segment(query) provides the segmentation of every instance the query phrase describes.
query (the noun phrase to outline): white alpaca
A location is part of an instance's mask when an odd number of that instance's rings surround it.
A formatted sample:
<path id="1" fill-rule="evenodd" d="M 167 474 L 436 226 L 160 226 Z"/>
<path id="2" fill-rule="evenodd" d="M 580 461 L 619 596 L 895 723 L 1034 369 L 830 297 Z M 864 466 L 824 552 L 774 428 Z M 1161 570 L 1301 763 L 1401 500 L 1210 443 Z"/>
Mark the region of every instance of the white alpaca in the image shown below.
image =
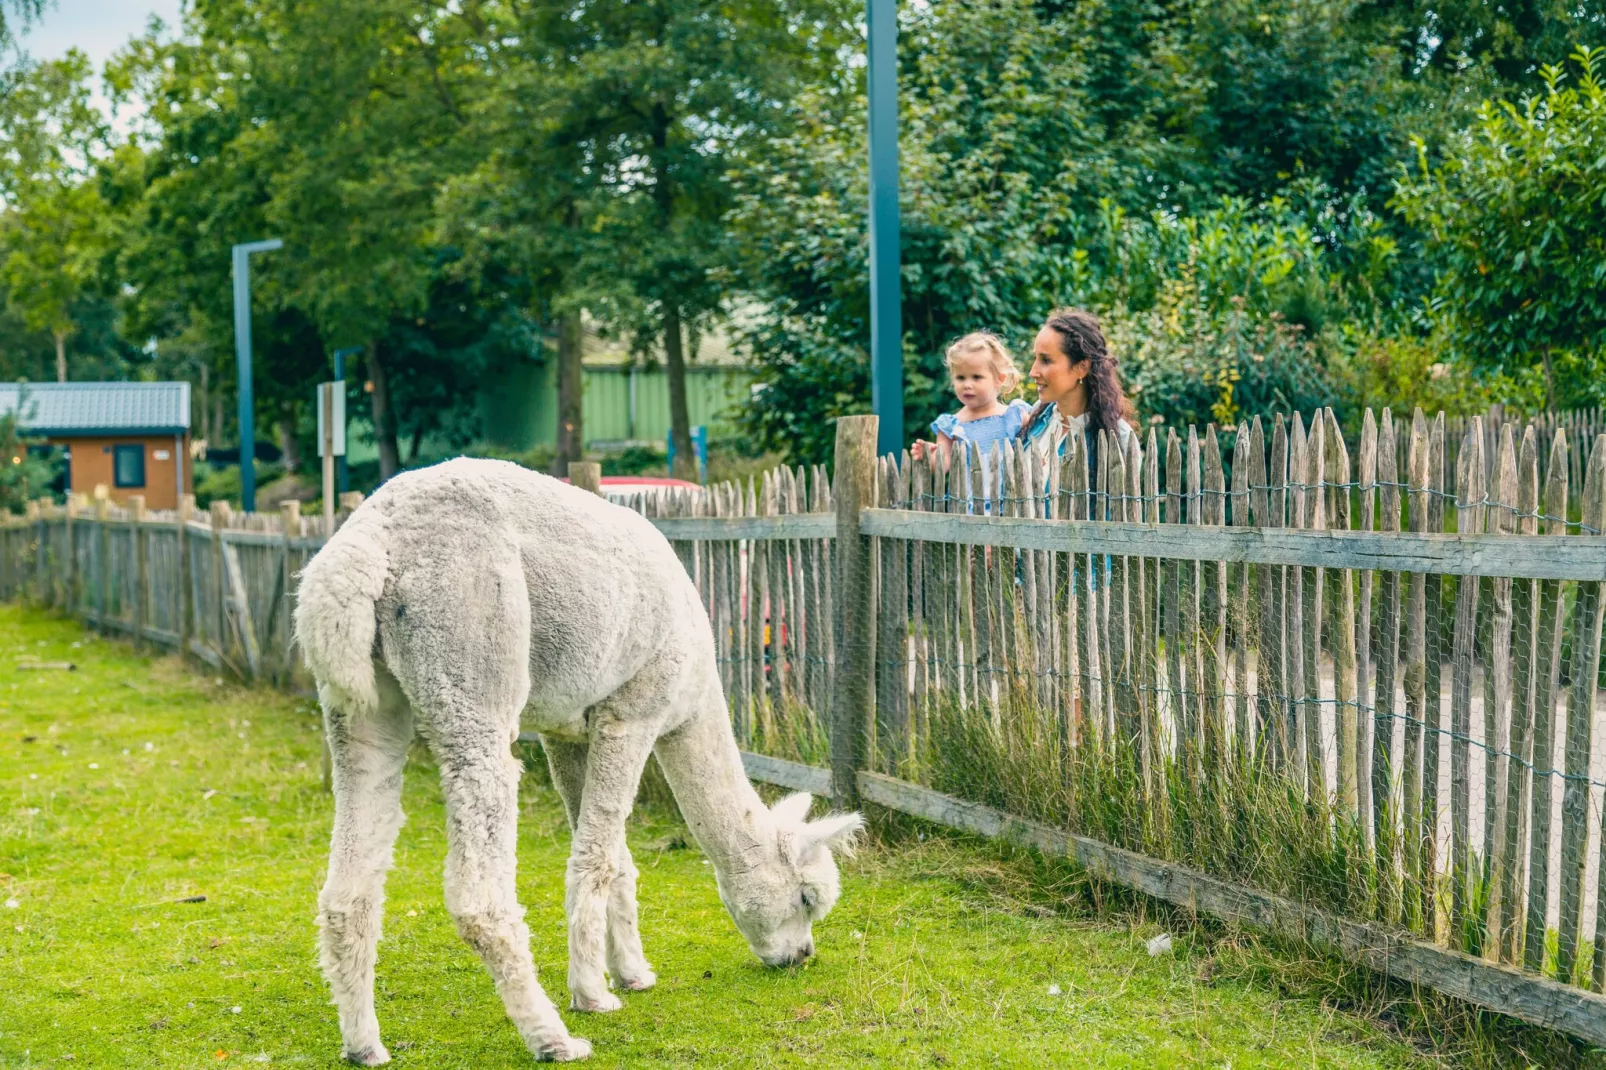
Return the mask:
<path id="1" fill-rule="evenodd" d="M 856 813 L 806 822 L 809 796 L 797 794 L 767 809 L 744 775 L 716 669 L 710 624 L 693 586 L 666 540 L 642 516 L 504 461 L 457 460 L 394 478 L 350 518 L 303 572 L 295 621 L 298 640 L 318 683 L 333 764 L 335 812 L 328 877 L 319 899 L 321 962 L 338 1008 L 345 1056 L 364 1066 L 387 1062 L 374 1010 L 373 982 L 385 876 L 399 826 L 403 763 L 416 727 L 440 767 L 447 811 L 446 904 L 463 939 L 481 955 L 528 1050 L 544 1060 L 584 1059 L 591 1045 L 571 1035 L 537 981 L 515 885 L 518 763 L 510 751 L 522 723 L 540 732 L 574 833 L 566 884 L 572 1008 L 606 1012 L 622 1006 L 608 986 L 642 991 L 656 980 L 641 950 L 635 898 L 636 871 L 625 843 L 625 824 L 646 759 L 655 751 L 691 830 L 713 864 L 721 898 L 757 956 L 770 966 L 795 965 L 814 952 L 810 925 L 833 907 L 841 886 L 830 848 L 849 845 L 863 823 Z"/>

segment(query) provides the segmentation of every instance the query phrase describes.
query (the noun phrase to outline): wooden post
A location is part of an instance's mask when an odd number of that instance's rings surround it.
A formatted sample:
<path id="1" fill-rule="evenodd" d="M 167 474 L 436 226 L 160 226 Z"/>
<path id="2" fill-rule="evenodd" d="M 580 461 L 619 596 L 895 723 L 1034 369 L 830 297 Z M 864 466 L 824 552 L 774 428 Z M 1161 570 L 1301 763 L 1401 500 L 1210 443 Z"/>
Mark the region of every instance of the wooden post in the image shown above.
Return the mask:
<path id="1" fill-rule="evenodd" d="M 575 487 L 602 496 L 600 463 L 595 462 L 579 461 L 569 463 L 568 468 L 569 482 Z"/>
<path id="2" fill-rule="evenodd" d="M 176 534 L 178 553 L 176 604 L 176 618 L 179 641 L 179 655 L 181 660 L 189 658 L 193 631 L 192 627 L 193 585 L 190 548 L 187 527 L 195 508 L 195 500 L 193 494 L 185 494 L 180 497 L 177 510 Z"/>
<path id="3" fill-rule="evenodd" d="M 870 539 L 860 534 L 860 511 L 874 501 L 875 448 L 879 422 L 876 416 L 851 416 L 839 418 L 836 431 L 834 500 L 837 524 L 836 669 L 830 704 L 830 746 L 834 801 L 840 807 L 854 806 L 858 798 L 857 775 L 867 756 L 873 712 L 874 637 L 871 610 Z"/>
<path id="4" fill-rule="evenodd" d="M 96 512 L 97 528 L 96 537 L 98 564 L 97 605 L 97 618 L 100 629 L 104 635 L 109 632 L 108 618 L 110 599 L 111 572 L 110 563 L 109 518 L 110 501 L 104 485 L 96 486 Z"/>
<path id="5" fill-rule="evenodd" d="M 300 500 L 287 499 L 280 502 L 283 540 L 279 573 L 279 592 L 275 611 L 272 615 L 272 633 L 278 645 L 278 662 L 274 668 L 279 685 L 289 687 L 293 670 L 293 630 L 290 625 L 293 609 L 293 552 L 291 541 L 301 535 Z"/>
<path id="6" fill-rule="evenodd" d="M 143 495 L 131 495 L 129 501 L 131 532 L 135 562 L 134 604 L 133 611 L 134 639 L 136 650 L 142 650 L 147 626 L 147 609 L 149 574 L 148 569 L 148 546 L 144 528 L 145 508 L 145 499 Z"/>
<path id="7" fill-rule="evenodd" d="M 64 596 L 66 604 L 65 608 L 69 614 L 75 612 L 79 606 L 78 579 L 76 569 L 75 532 L 76 496 L 70 493 L 66 497 L 64 515 L 66 558 L 64 570 Z"/>
<path id="8" fill-rule="evenodd" d="M 227 581 L 224 573 L 223 554 L 223 533 L 228 525 L 231 514 L 230 505 L 224 501 L 215 501 L 210 504 L 211 538 L 211 558 L 213 581 L 212 589 L 216 598 L 216 610 L 213 620 L 214 649 L 221 664 L 227 658 Z"/>
<path id="9" fill-rule="evenodd" d="M 321 448 L 323 495 L 324 533 L 326 537 L 333 535 L 335 530 L 336 496 L 334 441 L 334 383 L 322 383 L 320 387 L 321 397 L 320 406 L 326 417 L 323 421 L 323 434 Z"/>

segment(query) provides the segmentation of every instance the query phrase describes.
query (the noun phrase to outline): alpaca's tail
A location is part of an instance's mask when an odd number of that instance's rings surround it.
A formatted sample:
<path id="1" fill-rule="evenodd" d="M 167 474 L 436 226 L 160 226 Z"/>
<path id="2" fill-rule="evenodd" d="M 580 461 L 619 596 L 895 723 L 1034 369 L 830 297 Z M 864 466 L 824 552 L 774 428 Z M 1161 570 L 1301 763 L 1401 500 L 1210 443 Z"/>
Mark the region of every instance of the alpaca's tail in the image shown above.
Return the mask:
<path id="1" fill-rule="evenodd" d="M 376 711 L 378 703 L 373 656 L 376 622 L 375 604 L 383 592 L 388 569 L 384 513 L 372 504 L 359 508 L 302 571 L 294 620 L 297 642 L 320 687 L 333 688 L 355 713 Z"/>

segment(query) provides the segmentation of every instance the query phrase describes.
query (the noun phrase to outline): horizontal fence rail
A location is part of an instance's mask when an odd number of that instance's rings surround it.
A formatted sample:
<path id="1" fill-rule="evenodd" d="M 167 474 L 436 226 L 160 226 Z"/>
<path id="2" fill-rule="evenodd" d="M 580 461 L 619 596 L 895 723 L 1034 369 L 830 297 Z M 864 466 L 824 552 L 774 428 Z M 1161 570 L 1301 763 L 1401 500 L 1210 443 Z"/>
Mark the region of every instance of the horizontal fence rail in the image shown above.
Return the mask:
<path id="1" fill-rule="evenodd" d="M 1031 447 L 875 458 L 872 417 L 841 420 L 832 479 L 822 466 L 775 469 L 743 483 L 639 492 L 614 499 L 651 520 L 676 553 L 705 603 L 731 720 L 752 778 L 881 806 L 1075 858 L 1093 874 L 1186 907 L 1331 947 L 1354 962 L 1593 1042 L 1606 1044 L 1606 925 L 1600 819 L 1606 788 L 1601 673 L 1606 604 L 1606 428 L 1596 412 L 1519 421 L 1498 410 L 1461 420 L 1370 413 L 1348 439 L 1329 410 L 1218 427 L 1046 437 Z M 75 612 L 94 625 L 188 653 L 242 677 L 307 688 L 289 626 L 297 575 L 324 537 L 291 506 L 281 516 L 157 514 L 76 499 L 0 525 L 0 593 Z"/>

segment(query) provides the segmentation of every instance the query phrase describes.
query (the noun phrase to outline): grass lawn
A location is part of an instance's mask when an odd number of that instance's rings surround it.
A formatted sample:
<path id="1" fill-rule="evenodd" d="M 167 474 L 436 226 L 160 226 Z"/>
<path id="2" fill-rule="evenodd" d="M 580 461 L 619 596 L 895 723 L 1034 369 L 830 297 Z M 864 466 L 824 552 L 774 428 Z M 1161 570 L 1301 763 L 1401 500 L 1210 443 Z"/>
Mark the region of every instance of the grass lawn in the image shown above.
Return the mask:
<path id="1" fill-rule="evenodd" d="M 75 624 L 0 606 L 0 1066 L 214 1067 L 250 1063 L 334 1065 L 340 1050 L 334 1012 L 315 964 L 313 918 L 333 805 L 319 785 L 318 713 L 307 701 L 238 688 L 85 633 Z M 1215 967 L 1208 942 L 1179 938 L 1173 953 L 1151 958 L 1144 947 L 1157 925 L 1070 919 L 988 891 L 987 875 L 1006 863 L 984 848 L 943 838 L 867 850 L 846 865 L 842 905 L 816 930 L 819 958 L 796 971 L 760 967 L 720 907 L 709 866 L 669 819 L 638 815 L 630 833 L 639 866 L 642 928 L 660 983 L 611 1016 L 565 1016 L 597 1049 L 592 1063 L 605 1066 L 1025 1066 L 1399 1067 L 1440 1063 L 1384 1026 Z M 445 830 L 436 774 L 421 753 L 410 768 L 378 970 L 380 1026 L 399 1067 L 503 1067 L 530 1063 L 479 962 L 457 938 L 440 899 Z M 524 792 L 519 882 L 543 982 L 560 1007 L 567 1004 L 562 885 L 568 835 L 555 795 L 532 775 Z M 16 671 L 18 659 L 74 660 L 78 671 Z"/>

